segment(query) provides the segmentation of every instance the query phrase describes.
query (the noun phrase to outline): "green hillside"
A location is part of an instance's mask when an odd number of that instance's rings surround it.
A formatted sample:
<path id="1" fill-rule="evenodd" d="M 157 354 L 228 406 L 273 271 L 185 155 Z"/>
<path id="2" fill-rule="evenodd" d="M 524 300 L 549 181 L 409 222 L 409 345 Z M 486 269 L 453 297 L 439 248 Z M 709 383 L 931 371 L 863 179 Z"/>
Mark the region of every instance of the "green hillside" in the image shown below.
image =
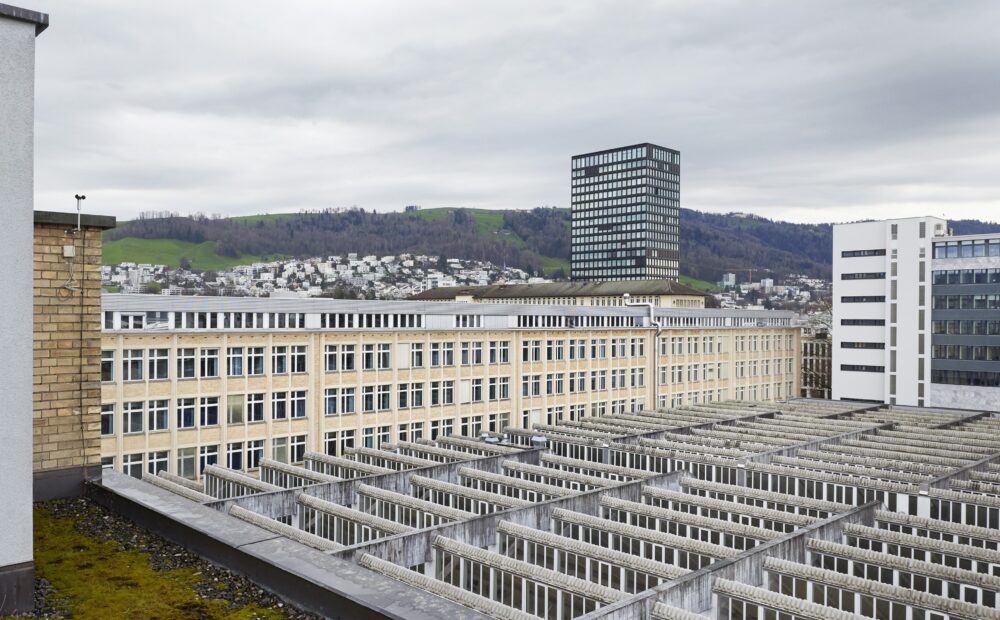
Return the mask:
<path id="1" fill-rule="evenodd" d="M 679 276 L 679 282 L 684 285 L 700 290 L 708 292 L 718 291 L 718 287 L 713 283 L 704 280 L 700 280 L 683 274 Z"/>
<path id="2" fill-rule="evenodd" d="M 526 247 L 526 241 L 514 232 L 505 226 L 504 217 L 504 211 L 470 208 L 463 208 L 462 210 L 471 217 L 476 232 L 481 236 L 498 238 L 504 240 L 513 245 L 520 248 Z M 408 215 L 427 221 L 449 221 L 453 219 L 456 208 L 433 208 L 409 212 Z M 563 262 L 568 266 L 568 261 L 562 261 L 556 259 L 551 269 L 559 268 Z M 550 267 L 542 265 L 546 270 Z"/>
<path id="3" fill-rule="evenodd" d="M 132 237 L 127 237 L 119 240 L 105 241 L 103 248 L 103 264 L 112 265 L 127 262 L 169 265 L 174 268 L 179 267 L 182 257 L 190 260 L 192 268 L 198 270 L 218 270 L 267 260 L 264 256 L 242 255 L 238 257 L 224 257 L 216 253 L 216 242 L 210 241 L 196 243 L 167 239 L 143 239 Z"/>

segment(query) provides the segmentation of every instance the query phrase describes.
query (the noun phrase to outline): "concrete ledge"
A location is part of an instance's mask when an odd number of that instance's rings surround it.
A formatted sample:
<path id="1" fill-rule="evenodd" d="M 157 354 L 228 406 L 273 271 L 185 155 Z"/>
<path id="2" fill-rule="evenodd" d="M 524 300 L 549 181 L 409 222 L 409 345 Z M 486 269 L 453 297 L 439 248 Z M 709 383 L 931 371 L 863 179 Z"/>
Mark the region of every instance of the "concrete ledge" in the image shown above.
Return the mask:
<path id="1" fill-rule="evenodd" d="M 47 14 L 14 6 L 0 3 L 0 17 L 32 23 L 36 24 L 36 36 L 45 30 L 49 24 L 49 15 Z"/>
<path id="2" fill-rule="evenodd" d="M 70 497 L 78 497 L 84 494 L 86 482 L 101 478 L 101 465 L 94 465 L 33 472 L 33 501 L 37 502 Z"/>
<path id="3" fill-rule="evenodd" d="M 70 212 L 34 211 L 34 224 L 53 225 L 65 226 L 71 228 L 75 228 L 77 224 L 77 214 Z M 82 214 L 80 218 L 80 223 L 83 228 L 98 228 L 102 230 L 112 229 L 116 227 L 116 218 L 111 216 L 88 214 Z"/>
<path id="4" fill-rule="evenodd" d="M 483 620 L 485 616 L 477 612 L 306 546 L 118 472 L 106 471 L 101 482 L 87 484 L 87 492 L 92 499 L 171 541 L 184 547 L 211 561 L 246 577 L 282 598 L 305 609 L 329 618 L 389 618 L 399 620 L 427 620 L 444 617 L 454 620 Z"/>
<path id="5" fill-rule="evenodd" d="M 34 565 L 32 561 L 0 567 L 0 615 L 24 613 L 30 613 L 34 606 Z"/>

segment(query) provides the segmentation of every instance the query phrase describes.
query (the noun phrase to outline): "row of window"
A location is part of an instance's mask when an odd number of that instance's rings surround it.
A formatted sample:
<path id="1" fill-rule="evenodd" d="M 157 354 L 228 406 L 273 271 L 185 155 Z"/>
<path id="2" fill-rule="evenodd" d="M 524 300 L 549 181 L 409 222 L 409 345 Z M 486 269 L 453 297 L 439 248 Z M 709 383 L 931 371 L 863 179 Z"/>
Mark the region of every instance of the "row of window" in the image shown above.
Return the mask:
<path id="1" fill-rule="evenodd" d="M 968 360 L 983 361 L 1000 361 L 1000 346 L 966 345 L 934 345 L 932 349 L 932 357 L 936 359 Z"/>
<path id="2" fill-rule="evenodd" d="M 550 361 L 560 361 L 564 359 L 575 360 L 587 359 L 588 345 L 587 339 L 569 339 L 567 348 L 564 340 L 546 340 L 543 350 L 542 340 L 531 340 L 522 342 L 522 354 L 521 358 L 523 362 Z M 613 338 L 609 339 L 602 338 L 589 340 L 589 359 L 640 357 L 645 357 L 645 338 Z"/>
<path id="3" fill-rule="evenodd" d="M 178 348 L 174 355 L 174 365 L 177 379 L 218 378 L 223 370 L 228 377 L 261 376 L 267 372 L 268 350 L 263 346 L 239 346 L 225 348 L 225 358 L 220 348 Z M 531 340 L 522 343 L 521 359 L 525 362 L 645 357 L 644 338 L 599 338 L 601 339 Z M 324 372 L 392 369 L 392 346 L 386 342 L 358 346 L 353 344 L 325 345 L 323 356 Z M 170 378 L 171 350 L 166 348 L 126 349 L 122 350 L 121 377 L 123 381 L 162 380 Z M 459 365 L 506 364 L 510 362 L 509 341 L 459 342 L 457 360 Z M 455 342 L 437 343 L 408 343 L 407 368 L 455 366 L 456 362 Z M 723 339 L 712 336 L 666 337 L 660 340 L 661 356 L 723 352 Z M 306 345 L 277 345 L 270 348 L 270 373 L 274 375 L 308 372 L 308 353 Z M 736 352 L 792 348 L 793 335 L 769 336 L 735 336 Z M 102 382 L 115 381 L 115 350 L 104 350 L 102 354 Z"/>
<path id="4" fill-rule="evenodd" d="M 300 329 L 305 328 L 305 313 L 223 312 L 183 312 L 149 311 L 147 312 L 118 312 L 117 328 L 125 330 L 141 330 L 151 327 L 193 330 L 198 329 Z M 104 329 L 109 330 L 115 329 L 115 312 L 104 311 Z"/>
<path id="5" fill-rule="evenodd" d="M 123 381 L 162 380 L 169 379 L 171 349 L 165 348 L 127 349 L 122 350 L 121 377 Z M 179 348 L 173 353 L 177 379 L 220 377 L 221 352 L 219 348 Z M 265 374 L 266 346 L 252 347 L 229 347 L 224 357 L 226 376 L 252 376 Z M 307 373 L 307 347 L 303 345 L 271 346 L 271 374 Z M 101 360 L 101 370 L 102 382 L 115 381 L 115 350 L 103 350 Z"/>
<path id="6" fill-rule="evenodd" d="M 846 326 L 885 326 L 885 319 L 841 319 L 841 325 Z"/>
<path id="7" fill-rule="evenodd" d="M 885 296 L 841 296 L 841 303 L 880 303 L 885 302 Z"/>
<path id="8" fill-rule="evenodd" d="M 994 294 L 990 295 L 933 295 L 933 309 L 938 310 L 947 310 L 988 309 L 993 310 L 1000 309 L 1000 294 Z"/>
<path id="9" fill-rule="evenodd" d="M 1000 335 L 1000 320 L 934 320 L 932 323 L 932 334 L 960 335 Z"/>
<path id="10" fill-rule="evenodd" d="M 992 239 L 988 240 L 971 240 L 940 242 L 933 243 L 933 258 L 965 258 L 990 256 L 995 257 L 1000 257 L 1000 239 Z"/>
<path id="11" fill-rule="evenodd" d="M 886 277 L 886 272 L 860 272 L 856 273 L 844 273 L 840 276 L 842 280 L 860 280 L 883 279 Z"/>
<path id="12" fill-rule="evenodd" d="M 587 371 L 568 372 L 568 377 L 564 373 L 534 374 L 522 376 L 522 397 L 535 397 L 543 395 L 557 395 L 567 393 L 576 393 L 588 391 Z M 645 386 L 645 368 L 632 368 L 628 369 L 598 370 L 590 371 L 589 378 L 589 391 L 612 389 L 636 388 Z"/>
<path id="13" fill-rule="evenodd" d="M 842 371 L 860 372 L 883 373 L 885 372 L 885 366 L 863 365 L 841 364 L 840 369 Z"/>
<path id="14" fill-rule="evenodd" d="M 265 393 L 231 394 L 223 398 L 216 396 L 178 398 L 172 403 L 167 399 L 123 402 L 120 414 L 122 434 L 162 431 L 170 430 L 170 419 L 175 420 L 173 428 L 180 430 L 219 425 L 223 404 L 226 424 L 232 425 L 264 422 L 268 409 L 271 421 L 307 418 L 307 390 L 294 390 Z M 325 388 L 323 396 L 323 412 L 325 416 L 332 416 L 393 410 L 392 394 L 396 394 L 395 409 L 403 409 L 452 405 L 456 403 L 456 382 L 451 380 L 420 383 L 385 384 L 356 387 Z M 461 382 L 458 398 L 463 403 L 506 401 L 510 399 L 510 377 L 499 377 L 486 380 L 476 379 Z M 115 403 L 102 404 L 101 427 L 103 435 L 115 435 Z M 562 375 L 550 375 L 547 383 L 562 387 Z"/>
<path id="15" fill-rule="evenodd" d="M 241 424 L 245 422 L 263 422 L 265 418 L 265 393 L 247 394 L 229 395 L 224 399 L 218 396 L 179 398 L 174 400 L 162 399 L 123 402 L 120 414 L 121 434 L 130 434 L 171 430 L 170 421 L 174 420 L 173 428 L 178 430 L 218 426 L 224 405 L 227 424 Z M 296 390 L 270 393 L 271 420 L 299 419 L 307 416 L 306 390 Z M 113 402 L 102 405 L 101 418 L 101 435 L 115 435 L 116 406 Z"/>
<path id="16" fill-rule="evenodd" d="M 977 371 L 955 370 L 941 370 L 933 369 L 931 375 L 931 383 L 956 385 L 986 387 L 1000 387 L 1000 372 Z"/>
<path id="17" fill-rule="evenodd" d="M 860 257 L 881 256 L 885 256 L 887 250 L 883 249 L 869 249 L 865 250 L 841 251 L 842 258 Z"/>
<path id="18" fill-rule="evenodd" d="M 841 348 L 854 349 L 885 349 L 885 342 L 851 342 L 843 341 L 841 344 Z"/>
<path id="19" fill-rule="evenodd" d="M 941 285 L 948 284 L 1000 284 L 1000 269 L 992 269 L 941 270 L 933 270 L 933 284 Z"/>

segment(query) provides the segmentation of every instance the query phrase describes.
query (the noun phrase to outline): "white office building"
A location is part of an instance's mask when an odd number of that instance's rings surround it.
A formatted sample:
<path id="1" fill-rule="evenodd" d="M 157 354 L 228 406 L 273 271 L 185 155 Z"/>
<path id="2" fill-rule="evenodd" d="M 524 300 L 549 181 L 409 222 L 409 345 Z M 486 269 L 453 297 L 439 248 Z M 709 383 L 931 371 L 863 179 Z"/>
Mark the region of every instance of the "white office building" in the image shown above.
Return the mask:
<path id="1" fill-rule="evenodd" d="M 1000 234 L 952 236 L 945 220 L 933 216 L 836 225 L 833 234 L 833 358 L 832 397 L 841 400 L 859 400 L 915 406 L 1000 410 Z"/>

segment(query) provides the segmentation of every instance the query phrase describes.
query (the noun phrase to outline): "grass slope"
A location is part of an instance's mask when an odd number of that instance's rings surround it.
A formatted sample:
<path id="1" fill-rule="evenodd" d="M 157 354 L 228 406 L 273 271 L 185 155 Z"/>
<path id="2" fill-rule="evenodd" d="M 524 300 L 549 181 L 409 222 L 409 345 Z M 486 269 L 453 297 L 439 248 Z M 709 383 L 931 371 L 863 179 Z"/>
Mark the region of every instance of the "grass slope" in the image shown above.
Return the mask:
<path id="1" fill-rule="evenodd" d="M 192 268 L 200 270 L 216 270 L 268 260 L 267 257 L 248 255 L 235 258 L 221 256 L 215 253 L 216 243 L 211 241 L 199 244 L 169 239 L 141 239 L 133 237 L 127 237 L 122 239 L 105 243 L 103 247 L 103 265 L 113 265 L 126 262 L 161 264 L 176 268 L 180 265 L 181 258 L 186 257 L 191 261 Z"/>
<path id="2" fill-rule="evenodd" d="M 122 551 L 115 542 L 97 540 L 76 531 L 73 519 L 54 516 L 42 509 L 36 509 L 34 515 L 34 545 L 36 574 L 52 584 L 70 616 L 82 619 L 139 618 L 244 619 L 261 618 L 272 619 L 283 618 L 283 614 L 255 607 L 230 610 L 226 600 L 203 598 L 191 587 L 201 579 L 192 568 L 156 571 L 150 566 L 148 554 L 135 551 Z"/>
<path id="3" fill-rule="evenodd" d="M 707 281 L 698 279 L 684 275 L 679 275 L 679 282 L 684 285 L 700 290 L 708 292 L 713 292 L 718 290 L 716 285 Z"/>

